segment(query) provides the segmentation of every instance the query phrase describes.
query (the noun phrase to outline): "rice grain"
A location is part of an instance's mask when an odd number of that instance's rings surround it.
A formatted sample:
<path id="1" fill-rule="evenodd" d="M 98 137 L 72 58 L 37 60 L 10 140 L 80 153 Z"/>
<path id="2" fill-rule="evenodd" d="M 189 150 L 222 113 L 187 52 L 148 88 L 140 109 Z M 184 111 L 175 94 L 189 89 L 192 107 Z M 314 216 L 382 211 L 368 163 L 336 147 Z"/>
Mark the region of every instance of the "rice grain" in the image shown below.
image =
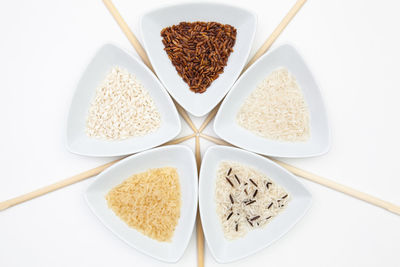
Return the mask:
<path id="1" fill-rule="evenodd" d="M 87 115 L 85 132 L 90 137 L 109 140 L 121 140 L 137 136 L 142 136 L 153 132 L 160 127 L 161 122 L 161 118 L 160 114 L 148 92 L 136 78 L 125 69 L 115 66 L 111 70 L 97 89 L 95 97 L 92 102 Z"/>

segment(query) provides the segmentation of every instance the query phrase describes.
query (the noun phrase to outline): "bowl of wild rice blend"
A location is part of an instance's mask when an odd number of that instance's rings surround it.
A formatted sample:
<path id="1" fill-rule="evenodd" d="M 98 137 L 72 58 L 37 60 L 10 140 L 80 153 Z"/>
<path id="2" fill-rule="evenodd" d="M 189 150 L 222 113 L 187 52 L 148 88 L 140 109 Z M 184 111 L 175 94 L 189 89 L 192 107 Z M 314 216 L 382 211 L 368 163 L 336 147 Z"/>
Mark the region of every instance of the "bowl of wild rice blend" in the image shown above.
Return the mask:
<path id="1" fill-rule="evenodd" d="M 238 260 L 255 253 L 268 246 L 290 230 L 304 215 L 311 205 L 311 195 L 305 187 L 290 173 L 275 163 L 264 157 L 241 149 L 222 146 L 215 146 L 208 149 L 205 154 L 202 163 L 199 180 L 199 206 L 202 223 L 206 240 L 212 254 L 219 263 L 226 263 Z"/>
<path id="2" fill-rule="evenodd" d="M 207 3 L 188 3 L 173 5 L 153 10 L 144 15 L 141 20 L 141 32 L 144 46 L 157 75 L 171 95 L 181 106 L 194 116 L 202 116 L 211 111 L 229 90 L 243 69 L 250 52 L 256 29 L 256 15 L 247 10 L 225 4 Z"/>
<path id="3" fill-rule="evenodd" d="M 292 45 L 283 45 L 263 56 L 240 77 L 222 103 L 214 122 L 214 129 L 216 134 L 228 142 L 240 147 L 260 154 L 278 157 L 309 157 L 321 155 L 327 152 L 330 147 L 330 131 L 326 111 L 320 89 L 305 62 Z"/>
<path id="4" fill-rule="evenodd" d="M 103 224 L 121 239 L 131 246 L 143 253 L 162 261 L 172 263 L 178 261 L 183 254 L 192 235 L 197 211 L 197 170 L 193 152 L 186 146 L 175 145 L 156 148 L 135 154 L 117 163 L 99 175 L 86 191 L 85 197 L 90 208 Z"/>
<path id="5" fill-rule="evenodd" d="M 101 47 L 89 64 L 78 83 L 70 108 L 67 124 L 67 146 L 70 151 L 81 155 L 98 156 L 119 156 L 133 153 L 157 146 L 170 140 L 179 133 L 181 128 L 179 116 L 170 97 L 156 77 L 143 63 L 115 45 L 108 44 Z"/>

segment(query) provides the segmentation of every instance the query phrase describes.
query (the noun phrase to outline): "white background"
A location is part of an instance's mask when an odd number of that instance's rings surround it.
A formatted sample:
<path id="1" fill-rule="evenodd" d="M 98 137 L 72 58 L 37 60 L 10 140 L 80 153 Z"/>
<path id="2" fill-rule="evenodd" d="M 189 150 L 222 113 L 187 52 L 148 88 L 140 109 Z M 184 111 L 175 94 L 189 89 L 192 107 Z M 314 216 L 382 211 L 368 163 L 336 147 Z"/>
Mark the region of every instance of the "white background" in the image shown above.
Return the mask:
<path id="1" fill-rule="evenodd" d="M 320 84 L 329 115 L 333 136 L 332 150 L 322 157 L 287 161 L 297 166 L 389 201 L 400 204 L 400 167 L 398 153 L 400 146 L 399 29 L 400 21 L 398 1 L 344 1 L 323 1 L 309 0 L 273 46 L 288 42 L 294 44 L 306 59 Z M 111 41 L 134 51 L 100 0 L 82 1 L 4 1 L 0 10 L 0 171 L 0 201 L 19 195 L 109 161 L 110 159 L 80 157 L 65 150 L 65 129 L 67 113 L 77 80 L 94 52 L 105 43 Z M 90 211 L 83 198 L 83 193 L 94 178 L 85 181 L 0 212 L 0 266 L 163 266 L 167 265 L 139 253 L 122 242 L 103 226 Z M 235 263 L 231 266 L 318 266 L 400 266 L 400 217 L 342 194 L 301 179 L 314 196 L 313 206 L 303 220 L 283 238 L 262 252 Z M 294 0 L 279 0 L 260 1 L 246 0 L 235 4 L 244 5 L 258 14 L 258 26 L 253 52 L 257 49 L 293 4 Z M 139 15 L 165 1 L 148 0 L 143 1 L 115 0 L 116 6 L 137 35 Z M 175 266 L 194 266 L 197 261 L 194 235 L 183 257 Z M 218 266 L 206 249 L 205 260 L 206 266 Z M 203 152 L 211 144 L 201 139 Z M 191 133 L 185 125 L 182 135 Z M 209 126 L 205 132 L 213 133 Z M 193 140 L 186 143 L 193 147 Z"/>

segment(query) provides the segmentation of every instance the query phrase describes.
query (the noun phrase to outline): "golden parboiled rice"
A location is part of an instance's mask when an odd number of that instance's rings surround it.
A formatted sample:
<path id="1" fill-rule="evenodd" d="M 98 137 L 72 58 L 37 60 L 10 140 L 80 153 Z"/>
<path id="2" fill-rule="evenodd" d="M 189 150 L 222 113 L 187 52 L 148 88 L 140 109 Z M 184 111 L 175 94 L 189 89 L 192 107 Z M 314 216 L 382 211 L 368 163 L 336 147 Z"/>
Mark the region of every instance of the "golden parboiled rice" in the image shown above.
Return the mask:
<path id="1" fill-rule="evenodd" d="M 241 107 L 236 117 L 237 123 L 242 127 L 262 137 L 275 140 L 296 142 L 299 141 L 307 141 L 310 137 L 310 117 L 308 108 L 303 95 L 302 91 L 295 78 L 286 68 L 278 68 L 270 73 L 245 101 Z"/>
<path id="2" fill-rule="evenodd" d="M 109 206 L 123 221 L 143 234 L 151 238 L 162 242 L 171 241 L 180 216 L 181 198 L 181 192 L 178 173 L 176 169 L 171 167 L 162 167 L 164 168 L 150 169 L 145 172 L 135 174 L 110 190 L 106 197 Z"/>

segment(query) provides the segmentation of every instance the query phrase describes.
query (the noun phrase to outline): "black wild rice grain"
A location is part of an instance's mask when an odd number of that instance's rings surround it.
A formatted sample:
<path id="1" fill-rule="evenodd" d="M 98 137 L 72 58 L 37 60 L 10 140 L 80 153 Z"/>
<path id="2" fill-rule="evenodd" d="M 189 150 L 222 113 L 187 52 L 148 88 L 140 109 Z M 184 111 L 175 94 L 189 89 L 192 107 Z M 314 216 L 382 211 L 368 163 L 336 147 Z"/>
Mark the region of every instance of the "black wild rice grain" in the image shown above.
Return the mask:
<path id="1" fill-rule="evenodd" d="M 254 221 L 260 218 L 260 216 L 258 215 L 254 217 L 249 220 Z"/>
<path id="2" fill-rule="evenodd" d="M 251 183 L 257 187 L 259 186 L 250 178 L 249 180 Z"/>
<path id="3" fill-rule="evenodd" d="M 251 200 L 253 201 L 250 201 L 245 204 L 246 206 L 252 204 L 256 202 L 256 200 Z"/>
<path id="4" fill-rule="evenodd" d="M 226 177 L 226 179 L 233 188 L 234 186 L 232 182 L 231 182 L 229 178 Z"/>
<path id="5" fill-rule="evenodd" d="M 241 183 L 239 179 L 236 174 L 234 176 L 238 183 L 238 184 L 242 184 Z"/>

